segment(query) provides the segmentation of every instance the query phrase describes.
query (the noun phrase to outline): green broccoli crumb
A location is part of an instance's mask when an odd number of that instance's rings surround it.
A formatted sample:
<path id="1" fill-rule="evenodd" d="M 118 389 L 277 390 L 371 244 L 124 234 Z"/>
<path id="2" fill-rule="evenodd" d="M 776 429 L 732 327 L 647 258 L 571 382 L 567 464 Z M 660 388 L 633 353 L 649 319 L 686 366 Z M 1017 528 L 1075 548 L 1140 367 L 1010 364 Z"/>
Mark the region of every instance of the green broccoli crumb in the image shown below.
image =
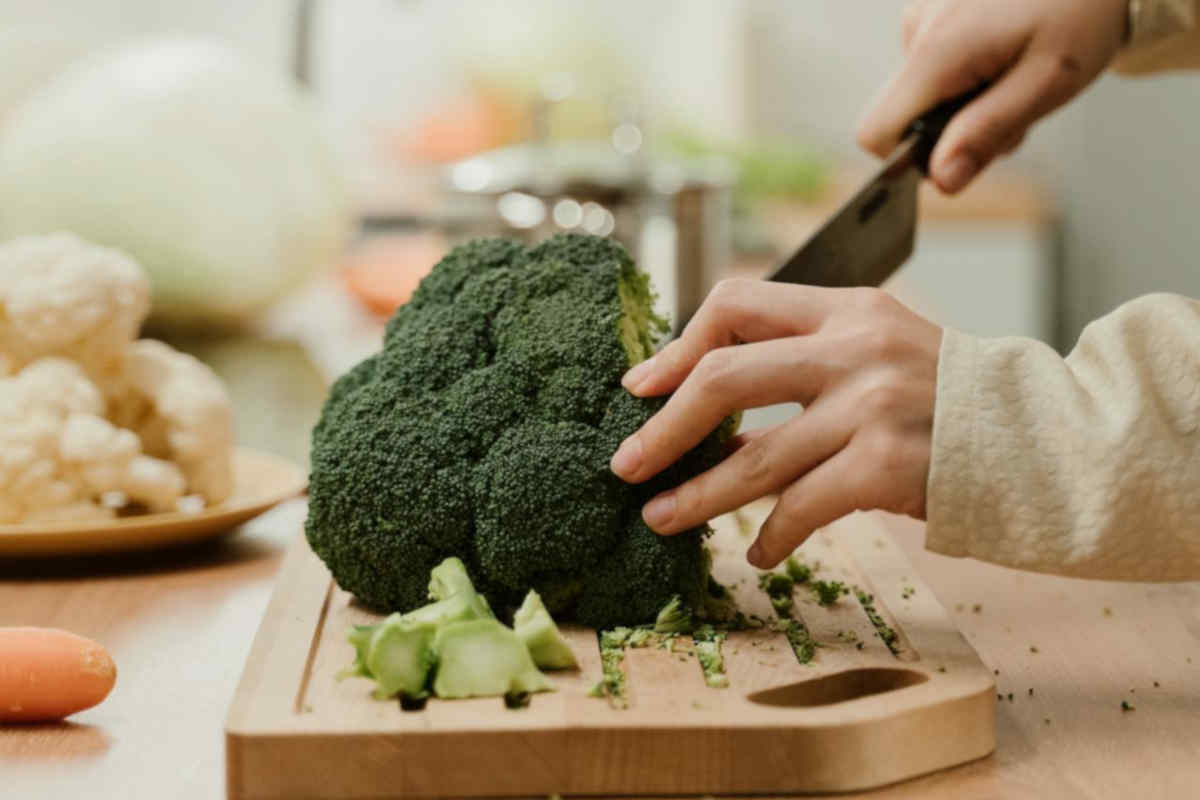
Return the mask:
<path id="1" fill-rule="evenodd" d="M 814 581 L 811 585 L 817 600 L 819 604 L 826 607 L 834 604 L 843 594 L 848 594 L 850 590 L 842 581 Z"/>
<path id="2" fill-rule="evenodd" d="M 1126 700 L 1122 700 L 1120 705 L 1122 712 L 1128 712 L 1136 710 L 1136 708 Z"/>
<path id="3" fill-rule="evenodd" d="M 873 596 L 860 589 L 856 589 L 855 594 L 868 618 L 876 630 L 876 633 L 893 654 L 899 654 L 900 648 L 898 635 L 894 629 L 888 625 L 875 607 Z"/>
<path id="4" fill-rule="evenodd" d="M 798 559 L 794 555 L 788 557 L 785 562 L 785 569 L 787 574 L 796 583 L 802 584 L 807 582 L 811 579 L 813 572 L 812 568 Z"/>
<path id="5" fill-rule="evenodd" d="M 778 621 L 773 627 L 774 631 L 783 632 L 798 662 L 803 665 L 811 663 L 815 656 L 817 644 L 805 624 L 797 619 L 792 618 Z"/>

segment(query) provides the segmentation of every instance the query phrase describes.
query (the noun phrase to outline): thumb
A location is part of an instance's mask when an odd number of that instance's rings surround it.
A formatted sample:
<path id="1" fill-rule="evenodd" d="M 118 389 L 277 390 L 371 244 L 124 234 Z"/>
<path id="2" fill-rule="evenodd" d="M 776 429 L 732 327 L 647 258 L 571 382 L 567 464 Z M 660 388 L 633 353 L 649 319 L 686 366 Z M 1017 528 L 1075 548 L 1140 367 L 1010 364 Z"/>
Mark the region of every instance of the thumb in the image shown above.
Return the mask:
<path id="1" fill-rule="evenodd" d="M 997 156 L 1007 152 L 1020 141 L 1033 123 L 1070 99 L 1082 86 L 1078 66 L 1067 60 L 1031 51 L 990 88 L 956 115 L 946 127 L 930 159 L 930 176 L 943 192 L 954 193 L 962 189 Z"/>

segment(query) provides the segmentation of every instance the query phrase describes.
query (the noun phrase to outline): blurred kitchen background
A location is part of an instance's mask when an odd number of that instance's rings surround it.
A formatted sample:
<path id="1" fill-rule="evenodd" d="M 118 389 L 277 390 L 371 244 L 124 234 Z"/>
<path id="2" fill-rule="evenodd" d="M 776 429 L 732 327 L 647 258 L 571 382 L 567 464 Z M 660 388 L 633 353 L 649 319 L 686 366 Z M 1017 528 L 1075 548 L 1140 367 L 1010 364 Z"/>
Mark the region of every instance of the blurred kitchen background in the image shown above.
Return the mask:
<path id="1" fill-rule="evenodd" d="M 62 229 L 129 251 L 153 275 L 156 310 L 151 332 L 202 355 L 229 381 L 237 404 L 239 440 L 306 460 L 307 438 L 327 381 L 376 347 L 382 322 L 449 246 L 473 236 L 499 234 L 538 238 L 562 229 L 617 236 L 655 277 L 664 310 L 684 319 L 721 275 L 760 275 L 800 242 L 874 162 L 854 146 L 855 120 L 900 59 L 901 0 L 482 0 L 209 0 L 0 0 L 0 237 Z M 942 324 L 983 335 L 1031 335 L 1067 351 L 1085 323 L 1140 293 L 1166 290 L 1200 297 L 1199 151 L 1200 74 L 1133 79 L 1106 76 L 1077 102 L 1034 130 L 1023 150 L 958 199 L 925 195 L 917 256 L 888 285 L 899 297 Z"/>

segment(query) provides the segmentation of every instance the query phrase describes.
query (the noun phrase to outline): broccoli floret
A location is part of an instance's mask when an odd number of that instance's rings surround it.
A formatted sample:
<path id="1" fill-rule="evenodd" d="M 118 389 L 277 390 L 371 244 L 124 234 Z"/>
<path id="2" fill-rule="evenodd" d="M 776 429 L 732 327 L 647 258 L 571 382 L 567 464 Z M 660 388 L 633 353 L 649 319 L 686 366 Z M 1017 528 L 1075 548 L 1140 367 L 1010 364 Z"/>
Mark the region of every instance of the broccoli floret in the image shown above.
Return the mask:
<path id="1" fill-rule="evenodd" d="M 530 590 L 521 606 L 513 616 L 513 629 L 525 644 L 537 667 L 545 669 L 565 669 L 577 667 L 577 661 L 572 650 L 563 637 L 536 591 Z"/>
<path id="2" fill-rule="evenodd" d="M 449 699 L 482 696 L 492 696 L 551 691 L 554 687 L 547 677 L 538 670 L 525 644 L 513 631 L 494 619 L 450 623 L 439 628 L 432 644 L 439 660 L 433 686 L 436 696 Z"/>
<path id="3" fill-rule="evenodd" d="M 640 509 L 651 497 L 718 463 L 735 422 L 724 425 L 668 470 L 642 485 L 628 485 L 611 473 L 607 462 L 621 441 L 642 426 L 666 401 L 631 397 L 619 384 L 625 370 L 652 353 L 667 325 L 654 314 L 650 283 L 619 245 L 599 237 L 565 234 L 529 248 L 503 240 L 477 241 L 456 249 L 442 260 L 387 325 L 382 351 L 356 366 L 334 384 L 313 436 L 307 539 L 341 586 L 373 609 L 407 612 L 427 601 L 429 571 L 447 557 L 460 558 L 468 578 L 498 611 L 514 608 L 531 587 L 540 593 L 550 614 L 598 628 L 649 623 L 672 596 L 701 616 L 713 607 L 701 527 L 673 537 L 658 537 L 641 522 Z"/>

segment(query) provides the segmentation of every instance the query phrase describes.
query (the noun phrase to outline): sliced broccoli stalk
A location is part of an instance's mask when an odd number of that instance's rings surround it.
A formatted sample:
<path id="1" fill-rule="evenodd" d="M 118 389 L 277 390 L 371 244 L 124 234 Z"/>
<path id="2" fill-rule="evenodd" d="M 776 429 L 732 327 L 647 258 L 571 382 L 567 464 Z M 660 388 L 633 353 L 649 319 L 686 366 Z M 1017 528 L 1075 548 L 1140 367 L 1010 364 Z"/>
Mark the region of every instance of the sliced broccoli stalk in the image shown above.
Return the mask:
<path id="1" fill-rule="evenodd" d="M 544 605 L 539 594 L 531 589 L 513 618 L 513 630 L 526 645 L 535 664 L 541 669 L 563 669 L 574 668 L 578 666 L 575 656 Z"/>
<path id="2" fill-rule="evenodd" d="M 373 676 L 367 665 L 367 658 L 368 646 L 373 635 L 380 626 L 378 623 L 368 625 L 354 625 L 347 632 L 347 639 L 355 647 L 355 661 L 349 666 L 339 671 L 335 677 L 340 680 L 350 677 L 361 677 L 372 678 Z"/>
<path id="3" fill-rule="evenodd" d="M 618 282 L 618 294 L 622 312 L 618 322 L 618 334 L 631 366 L 648 358 L 653 354 L 658 341 L 669 329 L 669 322 L 653 312 L 655 296 L 649 284 L 648 276 L 631 267 L 623 270 Z"/>
<path id="4" fill-rule="evenodd" d="M 428 624 L 436 627 L 455 622 L 495 618 L 485 597 L 473 591 L 467 592 L 463 591 L 438 601 L 404 614 L 403 618 L 411 624 Z"/>
<path id="5" fill-rule="evenodd" d="M 437 660 L 432 645 L 436 628 L 431 624 L 410 621 L 399 615 L 393 615 L 378 626 L 371 637 L 366 657 L 366 666 L 377 684 L 374 694 L 380 699 L 401 695 L 412 698 L 426 697 L 429 673 Z"/>
<path id="6" fill-rule="evenodd" d="M 467 593 L 476 594 L 476 590 L 462 561 L 456 557 L 448 557 L 431 570 L 428 589 L 429 599 L 436 601 L 441 601 L 460 593 Z"/>
<path id="7" fill-rule="evenodd" d="M 687 633 L 693 630 L 695 623 L 694 616 L 691 609 L 684 604 L 681 597 L 676 595 L 664 606 L 657 616 L 654 626 L 654 631 L 658 633 Z"/>
<path id="8" fill-rule="evenodd" d="M 484 696 L 499 696 L 529 692 L 553 691 L 553 684 L 535 665 L 525 644 L 515 632 L 494 619 L 475 619 L 445 624 L 439 628 L 433 642 L 439 661 L 433 685 L 434 693 L 441 698 L 460 698 Z"/>

